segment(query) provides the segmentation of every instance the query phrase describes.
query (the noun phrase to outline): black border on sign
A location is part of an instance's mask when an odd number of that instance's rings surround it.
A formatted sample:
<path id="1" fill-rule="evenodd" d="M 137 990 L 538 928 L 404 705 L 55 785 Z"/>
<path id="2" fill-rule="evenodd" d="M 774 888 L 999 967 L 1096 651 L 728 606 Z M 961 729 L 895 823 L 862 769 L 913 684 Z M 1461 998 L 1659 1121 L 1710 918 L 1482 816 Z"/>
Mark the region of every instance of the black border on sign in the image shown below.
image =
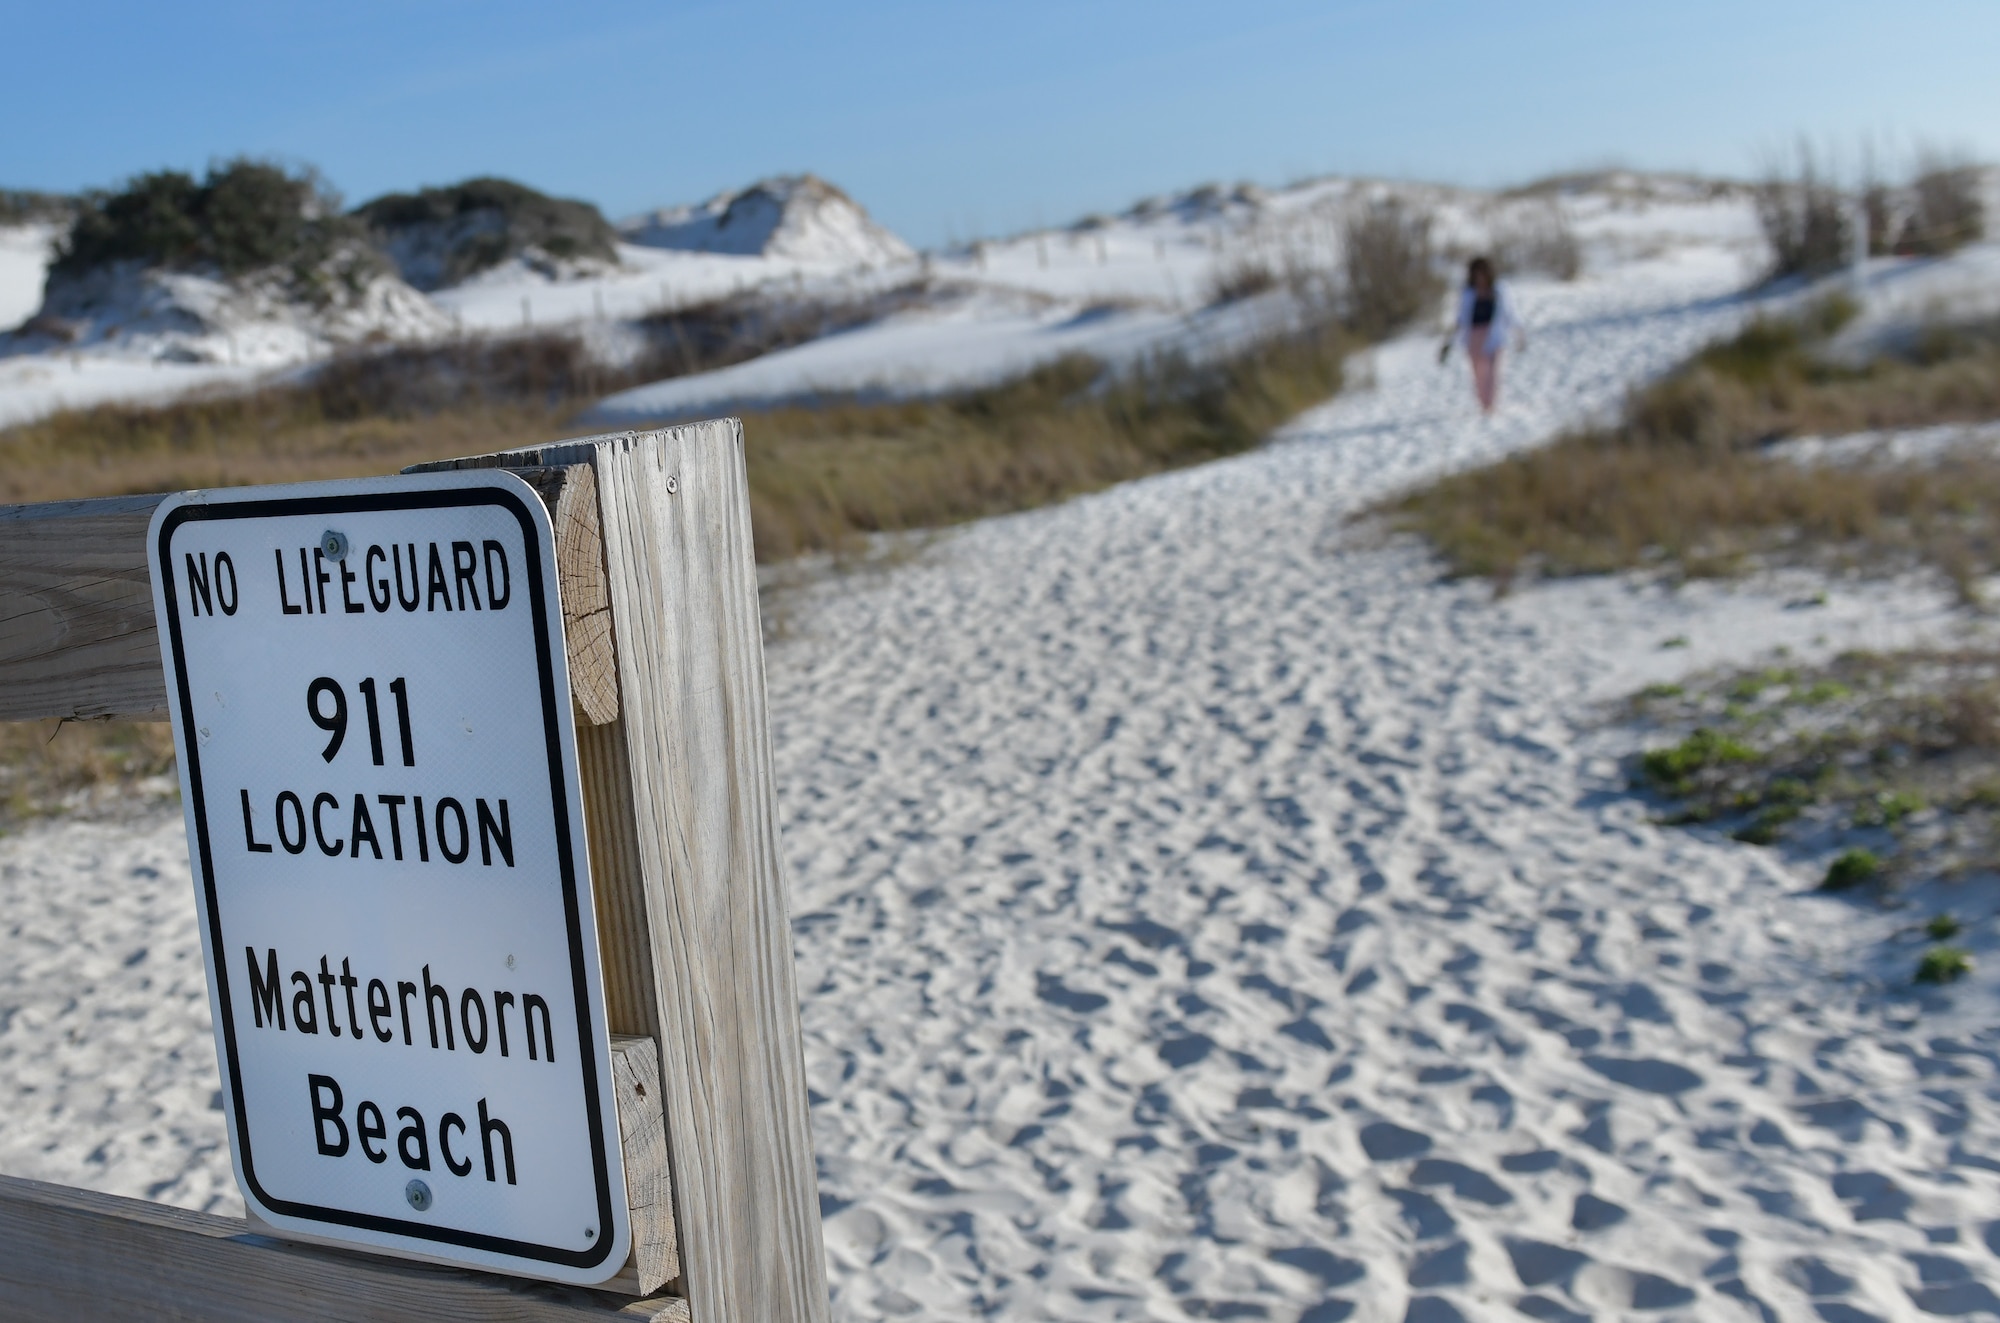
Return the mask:
<path id="1" fill-rule="evenodd" d="M 232 1135 L 245 1180 L 264 1207 L 284 1215 L 581 1269 L 602 1265 L 613 1243 L 610 1181 L 591 1013 L 568 798 L 538 526 L 518 493 L 496 485 L 318 497 L 280 498 L 189 504 L 172 509 L 161 521 L 157 546 L 183 731 L 194 729 L 171 549 L 174 534 L 183 524 L 217 520 L 495 505 L 515 515 L 529 551 L 527 575 L 535 638 L 559 868 L 561 878 L 599 1224 L 604 1233 L 593 1248 L 569 1251 L 501 1237 L 274 1198 L 257 1180 L 247 1129 L 226 955 L 217 903 L 199 753 L 193 741 L 183 741 L 205 903 L 232 1099 Z"/>

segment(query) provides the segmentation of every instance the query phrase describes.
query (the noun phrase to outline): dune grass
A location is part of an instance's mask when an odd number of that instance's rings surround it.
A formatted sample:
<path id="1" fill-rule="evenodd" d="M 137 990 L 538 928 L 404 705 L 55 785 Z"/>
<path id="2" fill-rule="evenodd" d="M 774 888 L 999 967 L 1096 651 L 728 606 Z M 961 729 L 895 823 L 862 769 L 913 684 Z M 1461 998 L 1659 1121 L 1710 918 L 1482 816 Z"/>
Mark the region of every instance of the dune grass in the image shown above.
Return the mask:
<path id="1" fill-rule="evenodd" d="M 1209 364 L 1162 357 L 1114 374 L 1090 358 L 1067 358 L 991 388 L 899 403 L 840 399 L 755 413 L 746 418 L 746 452 L 758 554 L 765 561 L 852 547 L 864 534 L 932 527 L 1038 505 L 1127 479 L 1246 450 L 1282 421 L 1338 391 L 1349 335 L 1329 324 L 1268 340 Z M 0 497 L 13 502 L 379 474 L 421 461 L 536 444 L 579 433 L 577 410 L 631 376 L 596 367 L 575 341 L 541 336 L 343 358 L 304 382 L 155 406 L 111 405 L 60 414 L 0 432 L 10 463 L 0 475 Z"/>
<path id="2" fill-rule="evenodd" d="M 1948 946 L 1938 946 L 1927 951 L 1920 957 L 1914 976 L 1914 982 L 1926 984 L 1949 984 L 1971 972 L 1974 967 L 1970 953 L 1960 948 Z"/>
<path id="3" fill-rule="evenodd" d="M 1089 358 L 1068 358 L 988 389 L 903 403 L 842 400 L 753 414 L 746 419 L 746 454 L 758 558 L 768 562 L 814 552 L 847 553 L 869 533 L 921 529 L 1031 507 L 1140 476 L 1247 450 L 1288 417 L 1338 391 L 1350 338 L 1331 322 L 1204 365 L 1164 357 L 1116 374 Z M 159 406 L 110 405 L 51 417 L 0 433 L 10 463 L 0 474 L 0 500 L 17 502 L 390 473 L 415 462 L 538 444 L 578 432 L 576 410 L 629 379 L 594 366 L 576 341 L 534 336 L 341 359 L 304 382 Z M 0 821 L 144 797 L 146 780 L 172 771 L 171 737 L 166 725 L 85 722 L 0 725 Z M 677 322 L 672 349 L 681 367 L 744 351 L 741 332 L 697 337 Z"/>
<path id="4" fill-rule="evenodd" d="M 1430 540 L 1456 574 L 1491 577 L 1504 587 L 1522 574 L 1575 575 L 1658 565 L 1689 576 L 1713 576 L 1771 559 L 1850 562 L 1886 569 L 1922 563 L 1946 573 L 1965 590 L 2000 565 L 2000 459 L 1968 450 L 1924 466 L 1801 464 L 1770 452 L 1772 443 L 1794 435 L 1823 435 L 2000 418 L 2000 335 L 1991 327 L 1935 328 L 1898 353 L 1856 367 L 1832 362 L 1819 347 L 1851 310 L 1831 302 L 1792 320 L 1761 319 L 1669 377 L 1631 396 L 1619 426 L 1567 435 L 1543 447 L 1394 498 L 1371 512 Z"/>
<path id="5" fill-rule="evenodd" d="M 2000 868 L 2000 653 L 1966 650 L 1847 654 L 1819 667 L 1776 666 L 1706 675 L 1686 684 L 1651 688 L 1632 699 L 1632 715 L 1673 737 L 1639 756 L 1636 780 L 1672 804 L 1662 821 L 1677 825 L 1709 824 L 1753 845 L 1822 840 L 1844 847 L 1826 870 L 1823 888 L 1833 892 L 1899 882 L 1921 873 L 1934 876 Z"/>
<path id="6" fill-rule="evenodd" d="M 1333 326 L 1268 341 L 1220 362 L 1202 365 L 1164 357 L 1111 376 L 1087 357 L 1061 360 L 997 387 L 954 396 L 897 403 L 834 402 L 815 408 L 786 408 L 746 418 L 746 450 L 758 558 L 771 561 L 813 551 L 841 550 L 863 534 L 933 527 L 1035 506 L 1144 475 L 1243 452 L 1288 418 L 1338 391 L 1350 338 Z"/>
<path id="7" fill-rule="evenodd" d="M 0 827 L 56 812 L 85 813 L 117 812 L 172 797 L 178 790 L 173 780 L 175 755 L 170 727 L 163 722 L 53 721 L 0 723 Z"/>

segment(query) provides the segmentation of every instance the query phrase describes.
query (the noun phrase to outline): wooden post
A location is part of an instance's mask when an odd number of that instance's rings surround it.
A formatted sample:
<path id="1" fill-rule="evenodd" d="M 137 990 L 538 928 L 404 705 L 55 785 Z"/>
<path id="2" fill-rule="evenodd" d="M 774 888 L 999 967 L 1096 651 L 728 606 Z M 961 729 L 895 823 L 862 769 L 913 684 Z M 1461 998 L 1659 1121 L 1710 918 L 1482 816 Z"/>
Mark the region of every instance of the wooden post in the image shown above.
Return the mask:
<path id="1" fill-rule="evenodd" d="M 592 466 L 596 482 L 618 689 L 616 720 L 579 730 L 610 1028 L 654 1038 L 659 1044 L 683 1286 L 697 1323 L 820 1323 L 829 1309 L 764 690 L 761 625 L 740 424 L 733 419 L 646 433 L 622 433 L 419 468 Z"/>

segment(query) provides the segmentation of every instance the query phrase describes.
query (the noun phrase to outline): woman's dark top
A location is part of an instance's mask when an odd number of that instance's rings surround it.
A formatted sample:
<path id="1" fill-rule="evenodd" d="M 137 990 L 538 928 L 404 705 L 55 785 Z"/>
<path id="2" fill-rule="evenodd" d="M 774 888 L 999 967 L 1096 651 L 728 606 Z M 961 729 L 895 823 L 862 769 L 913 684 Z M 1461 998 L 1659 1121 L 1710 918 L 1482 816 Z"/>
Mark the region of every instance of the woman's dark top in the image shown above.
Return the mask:
<path id="1" fill-rule="evenodd" d="M 1482 297 L 1475 297 L 1471 309 L 1471 323 L 1475 326 L 1489 326 L 1494 319 L 1496 304 L 1496 298 L 1490 295 Z"/>

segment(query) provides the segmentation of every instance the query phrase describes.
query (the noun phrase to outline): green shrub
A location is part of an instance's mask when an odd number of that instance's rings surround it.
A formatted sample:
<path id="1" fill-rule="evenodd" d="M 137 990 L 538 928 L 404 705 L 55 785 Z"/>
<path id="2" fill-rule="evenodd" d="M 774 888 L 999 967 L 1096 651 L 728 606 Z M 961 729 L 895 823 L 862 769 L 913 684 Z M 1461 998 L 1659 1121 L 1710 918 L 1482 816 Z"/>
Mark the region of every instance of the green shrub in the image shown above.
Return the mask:
<path id="1" fill-rule="evenodd" d="M 1788 669 L 1771 668 L 1742 677 L 1732 686 L 1730 693 L 1733 698 L 1747 702 L 1758 698 L 1769 688 L 1790 684 L 1795 677 L 1795 673 Z"/>
<path id="2" fill-rule="evenodd" d="M 168 266 L 187 265 L 201 260 L 200 185 L 189 175 L 174 170 L 138 175 L 117 193 L 86 196 L 76 221 L 53 266 L 54 273 L 84 272 L 111 262 L 132 259 Z"/>
<path id="3" fill-rule="evenodd" d="M 1442 284 L 1435 270 L 1431 215 L 1391 198 L 1370 203 L 1348 219 L 1343 232 L 1342 256 L 1345 279 L 1345 318 L 1351 329 L 1368 338 L 1384 337 L 1434 309 Z"/>
<path id="4" fill-rule="evenodd" d="M 1770 845 L 1778 839 L 1784 826 L 1797 819 L 1802 811 L 1797 805 L 1783 804 L 1765 809 L 1750 823 L 1733 834 L 1735 839 L 1755 845 Z"/>
<path id="5" fill-rule="evenodd" d="M 422 289 L 448 286 L 533 248 L 561 261 L 588 258 L 616 262 L 616 233 L 592 203 L 552 197 L 510 180 L 482 176 L 452 185 L 378 197 L 352 213 L 396 255 L 407 279 Z M 408 257 L 412 239 L 423 253 L 421 268 Z"/>
<path id="6" fill-rule="evenodd" d="M 1822 171 L 1811 147 L 1801 140 L 1792 163 L 1775 161 L 1755 190 L 1755 205 L 1760 226 L 1774 256 L 1773 276 L 1814 275 L 1840 268 L 1848 259 L 1850 234 L 1847 203 L 1836 186 Z"/>
<path id="7" fill-rule="evenodd" d="M 202 212 L 209 254 L 226 273 L 239 274 L 291 260 L 307 242 L 316 220 L 320 196 L 309 177 L 292 177 L 277 166 L 241 160 L 208 178 Z"/>
<path id="8" fill-rule="evenodd" d="M 1897 239 L 1897 250 L 1918 255 L 1944 255 L 1983 237 L 1987 226 L 1979 171 L 1975 166 L 1930 153 L 1919 164 L 1919 172 L 1910 187 L 1912 209 Z"/>
<path id="9" fill-rule="evenodd" d="M 1926 951 L 1920 959 L 1914 976 L 1917 983 L 1939 985 L 1948 984 L 1971 972 L 1972 960 L 1969 952 L 1957 947 L 1939 946 Z"/>
<path id="10" fill-rule="evenodd" d="M 1813 802 L 1816 797 L 1812 788 L 1799 778 L 1788 776 L 1781 776 L 1773 779 L 1763 793 L 1763 802 L 1770 805 L 1779 805 L 1797 808 Z"/>
<path id="11" fill-rule="evenodd" d="M 1882 866 L 1878 857 L 1866 849 L 1856 848 L 1845 851 L 1830 864 L 1821 885 L 1821 889 L 1829 891 L 1843 891 L 1876 880 L 1881 876 Z"/>
<path id="12" fill-rule="evenodd" d="M 111 262 L 136 259 L 149 265 L 182 268 L 212 267 L 231 277 L 281 265 L 300 275 L 326 262 L 344 242 L 359 239 L 359 227 L 339 215 L 337 199 L 310 170 L 293 172 L 269 163 L 240 158 L 210 169 L 201 181 L 181 171 L 164 171 L 136 176 L 118 191 L 86 195 L 79 203 L 76 221 L 51 271 L 55 276 L 79 275 Z"/>
<path id="13" fill-rule="evenodd" d="M 1757 757 L 1756 750 L 1740 741 L 1704 728 L 1695 731 L 1676 745 L 1649 751 L 1643 755 L 1641 765 L 1645 777 L 1656 786 L 1670 793 L 1685 793 L 1696 773 L 1727 764 L 1751 762 Z"/>
<path id="14" fill-rule="evenodd" d="M 1893 826 L 1915 813 L 1922 811 L 1927 806 L 1924 798 L 1910 790 L 1881 790 L 1854 814 L 1854 821 L 1860 826 Z"/>
<path id="15" fill-rule="evenodd" d="M 1926 934 L 1935 941 L 1943 942 L 1957 936 L 1962 930 L 1962 925 L 1956 917 L 1949 913 L 1940 913 L 1932 918 L 1925 926 Z"/>

